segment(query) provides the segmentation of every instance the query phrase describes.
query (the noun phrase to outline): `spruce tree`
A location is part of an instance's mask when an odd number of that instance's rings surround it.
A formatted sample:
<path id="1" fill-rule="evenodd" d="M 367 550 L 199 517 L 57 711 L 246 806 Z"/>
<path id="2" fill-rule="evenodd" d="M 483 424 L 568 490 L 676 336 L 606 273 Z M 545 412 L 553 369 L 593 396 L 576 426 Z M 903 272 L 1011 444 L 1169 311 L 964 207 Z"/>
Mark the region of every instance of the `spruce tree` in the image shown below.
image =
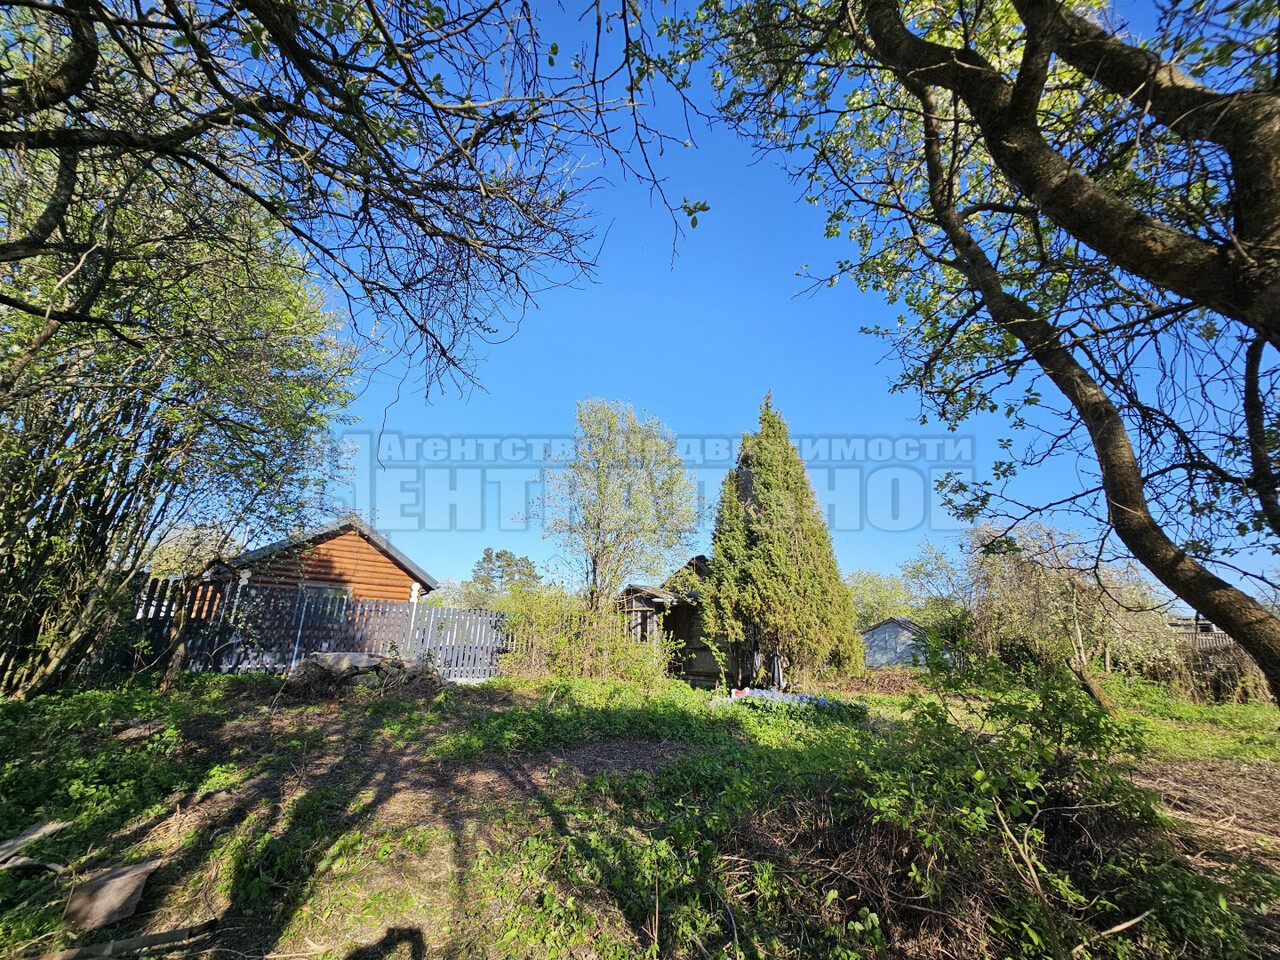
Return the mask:
<path id="1" fill-rule="evenodd" d="M 748 564 L 747 537 L 743 507 L 738 495 L 736 470 L 729 470 L 722 485 L 713 534 L 712 553 L 702 595 L 702 620 L 704 632 L 732 648 L 739 663 L 743 663 L 746 639 L 740 609 Z"/>
<path id="2" fill-rule="evenodd" d="M 725 477 L 716 522 L 702 616 L 709 633 L 733 646 L 742 664 L 755 647 L 766 664 L 773 650 L 778 648 L 794 667 L 809 667 L 832 663 L 857 672 L 862 666 L 862 648 L 854 626 L 855 613 L 848 587 L 840 576 L 827 527 L 798 449 L 791 443 L 787 423 L 773 406 L 771 394 L 761 406 L 759 430 L 743 437 L 737 467 Z"/>

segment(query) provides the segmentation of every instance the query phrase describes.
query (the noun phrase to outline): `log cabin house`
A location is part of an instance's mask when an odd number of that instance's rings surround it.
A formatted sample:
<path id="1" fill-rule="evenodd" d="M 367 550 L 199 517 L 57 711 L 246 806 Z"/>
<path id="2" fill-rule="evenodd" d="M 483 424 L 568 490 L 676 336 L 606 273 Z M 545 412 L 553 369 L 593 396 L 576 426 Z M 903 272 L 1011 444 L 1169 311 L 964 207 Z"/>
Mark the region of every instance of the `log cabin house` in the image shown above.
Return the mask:
<path id="1" fill-rule="evenodd" d="M 293 535 L 281 541 L 245 552 L 228 562 L 229 572 L 244 585 L 303 588 L 317 596 L 344 596 L 354 599 L 414 601 L 436 589 L 439 583 L 358 516 L 350 515 L 340 519 Z"/>

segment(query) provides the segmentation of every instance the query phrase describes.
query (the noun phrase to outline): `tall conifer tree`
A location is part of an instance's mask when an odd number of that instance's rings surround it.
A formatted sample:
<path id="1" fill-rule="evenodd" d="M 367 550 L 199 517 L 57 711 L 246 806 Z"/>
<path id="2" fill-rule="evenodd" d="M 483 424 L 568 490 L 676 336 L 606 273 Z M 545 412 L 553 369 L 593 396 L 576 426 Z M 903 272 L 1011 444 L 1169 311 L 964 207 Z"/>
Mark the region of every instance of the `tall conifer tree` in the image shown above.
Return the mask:
<path id="1" fill-rule="evenodd" d="M 775 648 L 795 666 L 804 667 L 832 662 L 855 671 L 862 668 L 862 648 L 854 628 L 854 610 L 849 590 L 840 577 L 828 529 L 798 450 L 790 441 L 788 426 L 768 395 L 761 408 L 759 430 L 744 435 L 736 470 L 730 471 L 724 480 L 714 534 L 703 614 L 707 631 L 735 647 L 741 664 L 757 649 L 765 663 Z"/>
<path id="2" fill-rule="evenodd" d="M 712 552 L 703 599 L 702 620 L 706 632 L 737 649 L 746 639 L 740 612 L 740 608 L 749 558 L 744 513 L 737 486 L 738 473 L 730 469 L 723 480 L 713 535 Z"/>

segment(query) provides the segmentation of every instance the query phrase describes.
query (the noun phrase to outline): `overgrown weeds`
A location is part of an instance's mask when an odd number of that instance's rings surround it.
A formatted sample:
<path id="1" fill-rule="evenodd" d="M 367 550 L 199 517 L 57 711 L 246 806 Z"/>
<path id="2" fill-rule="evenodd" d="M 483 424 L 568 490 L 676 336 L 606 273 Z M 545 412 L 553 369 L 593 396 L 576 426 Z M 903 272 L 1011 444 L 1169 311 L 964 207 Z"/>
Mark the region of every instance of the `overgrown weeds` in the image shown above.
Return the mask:
<path id="1" fill-rule="evenodd" d="M 575 678 L 536 682 L 511 678 L 414 702 L 362 693 L 332 705 L 277 699 L 278 682 L 215 678 L 189 683 L 169 698 L 139 689 L 84 691 L 0 708 L 0 820 L 10 834 L 39 818 L 71 819 L 74 825 L 40 850 L 78 870 L 162 853 L 169 861 L 142 911 L 154 923 L 214 907 L 225 919 L 217 947 L 245 954 L 304 953 L 340 960 L 393 930 L 419 930 L 430 955 L 776 958 L 822 957 L 1231 958 L 1257 955 L 1260 910 L 1280 898 L 1280 879 L 1260 861 L 1189 856 L 1146 795 L 1132 786 L 1114 759 L 1141 753 L 1150 727 L 1113 719 L 1080 694 L 1071 676 L 1027 675 L 971 658 L 965 671 L 934 662 L 933 687 L 893 711 L 724 703 L 672 680 L 641 685 Z M 42 950 L 75 942 L 60 921 L 63 881 L 0 874 L 0 950 Z M 124 735 L 145 720 L 147 737 Z"/>
<path id="2" fill-rule="evenodd" d="M 617 906 L 631 925 L 635 942 L 656 955 L 760 956 L 1187 957 L 1246 957 L 1252 949 L 1243 918 L 1266 907 L 1280 892 L 1276 876 L 1244 865 L 1213 871 L 1195 870 L 1170 839 L 1148 796 L 1135 789 L 1109 759 L 1141 749 L 1139 727 L 1114 720 L 1081 694 L 1070 676 L 1022 677 L 992 662 L 973 663 L 963 672 L 938 664 L 933 695 L 917 698 L 899 723 L 834 723 L 821 711 L 727 708 L 738 716 L 737 745 L 685 759 L 653 778 L 622 775 L 600 779 L 576 796 L 562 795 L 546 811 L 559 828 L 519 847 L 511 868 L 538 872 L 540 898 L 550 884 L 567 896 Z M 540 901 L 507 889 L 512 942 L 528 942 L 551 921 Z"/>
<path id="3" fill-rule="evenodd" d="M 663 684 L 680 646 L 669 638 L 638 638 L 625 613 L 592 610 L 581 599 L 560 591 L 519 591 L 506 598 L 509 638 L 508 652 L 502 656 L 502 672 L 508 676 L 533 680 L 573 678 L 618 680 L 650 689 Z"/>

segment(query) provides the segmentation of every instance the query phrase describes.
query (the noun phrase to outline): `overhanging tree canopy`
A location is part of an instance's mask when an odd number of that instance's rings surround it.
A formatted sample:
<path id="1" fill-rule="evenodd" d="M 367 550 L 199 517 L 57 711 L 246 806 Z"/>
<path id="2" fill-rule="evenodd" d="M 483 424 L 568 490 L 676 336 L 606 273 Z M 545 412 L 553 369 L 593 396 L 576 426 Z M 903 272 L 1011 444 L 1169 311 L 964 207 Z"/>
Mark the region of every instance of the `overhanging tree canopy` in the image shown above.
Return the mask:
<path id="1" fill-rule="evenodd" d="M 470 341 L 493 333 L 495 312 L 548 282 L 571 280 L 591 259 L 579 192 L 591 179 L 580 175 L 617 133 L 614 111 L 631 107 L 627 93 L 611 102 L 596 60 L 564 54 L 541 36 L 532 10 L 518 3 L 290 2 L 255 0 L 240 4 L 101 0 L 11 1 L 0 5 L 0 201 L 4 203 L 0 264 L 24 265 L 18 282 L 0 292 L 0 305 L 59 325 L 110 326 L 124 333 L 155 318 L 107 315 L 97 307 L 106 292 L 117 309 L 133 279 L 129 266 L 169 257 L 193 238 L 235 246 L 220 222 L 199 207 L 200 179 L 254 203 L 286 237 L 308 251 L 309 267 L 374 314 L 399 348 L 418 351 L 427 381 L 470 373 Z M 132 205 L 158 197 L 173 200 L 137 230 L 124 223 Z M 34 273 L 54 280 L 42 287 L 25 281 Z"/>
<path id="2" fill-rule="evenodd" d="M 953 425 L 978 410 L 1004 411 L 1014 423 L 1043 431 L 1023 456 L 997 465 L 998 478 L 1056 452 L 1084 455 L 1096 463 L 1096 484 L 1054 506 L 1081 510 L 1107 522 L 1124 546 L 1172 591 L 1229 632 L 1255 657 L 1280 696 L 1280 622 L 1238 586 L 1280 548 L 1278 352 L 1280 348 L 1280 119 L 1275 6 L 1259 2 L 1188 5 L 1171 9 L 1155 42 L 1144 46 L 1108 22 L 1102 6 L 1042 0 L 924 3 L 884 0 L 738 3 L 708 0 L 695 15 L 662 26 L 675 51 L 657 66 L 680 78 L 691 61 L 713 55 L 725 114 L 766 148 L 779 150 L 829 214 L 828 233 L 849 236 L 860 252 L 837 270 L 905 301 L 910 311 L 888 334 L 906 363 L 898 387 L 920 389 L 933 412 Z M 962 489 L 974 513 L 997 509 L 1015 522 L 1044 506 L 1001 497 L 1004 487 Z"/>

